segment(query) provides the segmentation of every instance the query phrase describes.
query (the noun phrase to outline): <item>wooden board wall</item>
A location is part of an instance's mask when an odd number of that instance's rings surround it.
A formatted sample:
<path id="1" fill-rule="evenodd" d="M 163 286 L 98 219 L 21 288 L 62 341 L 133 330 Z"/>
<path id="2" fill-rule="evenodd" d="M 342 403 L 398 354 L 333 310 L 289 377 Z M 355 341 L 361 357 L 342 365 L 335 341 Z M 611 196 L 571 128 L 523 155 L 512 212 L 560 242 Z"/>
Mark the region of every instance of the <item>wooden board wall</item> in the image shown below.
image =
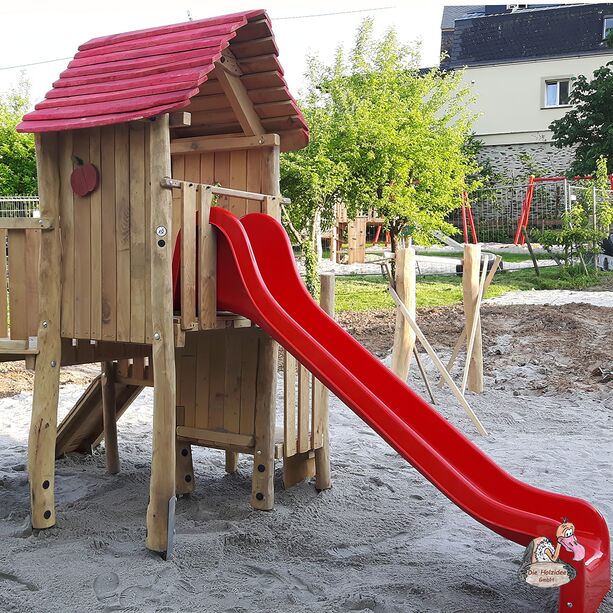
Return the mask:
<path id="1" fill-rule="evenodd" d="M 10 229 L 0 231 L 0 281 L 2 288 L 0 295 L 0 337 L 9 337 L 14 340 L 26 340 L 31 336 L 37 336 L 39 322 L 38 274 L 41 231 L 36 229 Z M 8 295 L 8 312 L 7 309 L 7 293 Z"/>
<path id="2" fill-rule="evenodd" d="M 145 122 L 123 124 L 60 133 L 61 220 L 62 240 L 62 313 L 61 332 L 63 337 L 141 343 L 149 341 L 151 333 L 148 263 L 149 178 L 148 174 L 149 124 Z M 75 196 L 70 185 L 70 176 L 75 166 L 74 156 L 86 163 L 91 162 L 98 168 L 100 175 L 99 187 L 87 197 Z"/>
<path id="3" fill-rule="evenodd" d="M 263 193 L 262 164 L 262 149 L 257 149 L 178 155 L 172 155 L 172 178 L 179 180 L 183 180 L 212 185 L 218 184 L 224 187 L 259 193 Z M 239 216 L 254 212 L 261 212 L 261 203 L 240 198 L 230 198 L 223 196 L 217 200 L 217 205 L 226 209 Z M 173 190 L 173 240 L 180 229 L 180 204 L 181 194 L 180 190 Z"/>
<path id="4" fill-rule="evenodd" d="M 252 327 L 191 333 L 187 334 L 185 347 L 178 349 L 176 354 L 177 386 L 177 426 L 242 435 L 247 438 L 254 435 L 258 346 L 263 333 L 259 328 Z"/>

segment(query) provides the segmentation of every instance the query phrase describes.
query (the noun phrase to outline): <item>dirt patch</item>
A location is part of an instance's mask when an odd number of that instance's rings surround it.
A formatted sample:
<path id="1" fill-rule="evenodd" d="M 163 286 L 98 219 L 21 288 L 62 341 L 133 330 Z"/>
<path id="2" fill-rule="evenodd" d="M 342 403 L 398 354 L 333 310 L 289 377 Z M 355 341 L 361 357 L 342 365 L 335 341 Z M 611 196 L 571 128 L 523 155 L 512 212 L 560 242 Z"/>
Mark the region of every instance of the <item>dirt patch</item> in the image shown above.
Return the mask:
<path id="1" fill-rule="evenodd" d="M 21 392 L 28 392 L 32 390 L 34 376 L 34 372 L 30 371 L 25 368 L 24 362 L 6 362 L 0 364 L 0 398 L 10 397 Z M 99 373 L 99 367 L 96 365 L 83 365 L 74 367 L 62 369 L 60 373 L 60 384 L 63 385 L 67 384 L 88 385 L 93 378 Z"/>
<path id="2" fill-rule="evenodd" d="M 582 303 L 558 306 L 523 305 L 519 306 L 484 306 L 482 312 L 485 372 L 494 375 L 497 369 L 510 366 L 522 367 L 528 364 L 537 367 L 543 391 L 549 388 L 564 390 L 572 385 L 584 389 L 599 389 L 603 385 L 591 373 L 599 367 L 608 372 L 613 369 L 611 349 L 613 345 L 613 328 L 610 323 L 610 310 Z M 384 357 L 392 348 L 396 312 L 390 310 L 371 312 L 348 312 L 337 315 L 338 322 L 378 357 Z M 461 305 L 456 306 L 418 310 L 418 323 L 433 347 L 442 354 L 449 352 L 464 325 Z"/>

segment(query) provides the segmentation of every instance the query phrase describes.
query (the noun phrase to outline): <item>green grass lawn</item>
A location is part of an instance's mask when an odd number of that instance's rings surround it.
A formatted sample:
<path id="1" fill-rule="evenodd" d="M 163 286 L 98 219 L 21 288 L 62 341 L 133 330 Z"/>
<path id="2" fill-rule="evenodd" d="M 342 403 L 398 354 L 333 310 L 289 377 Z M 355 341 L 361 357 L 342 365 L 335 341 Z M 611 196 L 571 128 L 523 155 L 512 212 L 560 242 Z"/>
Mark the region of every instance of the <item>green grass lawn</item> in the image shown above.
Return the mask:
<path id="1" fill-rule="evenodd" d="M 573 271 L 565 271 L 556 266 L 541 269 L 541 276 L 537 277 L 532 269 L 497 274 L 485 297 L 492 298 L 513 290 L 548 289 L 581 289 L 597 285 L 607 279 L 613 278 L 613 273 L 603 273 L 586 276 Z M 336 311 L 355 311 L 394 308 L 394 303 L 387 290 L 387 282 L 380 276 L 349 275 L 336 278 Z M 416 294 L 418 307 L 429 307 L 450 305 L 462 302 L 462 278 L 456 275 L 418 276 Z"/>

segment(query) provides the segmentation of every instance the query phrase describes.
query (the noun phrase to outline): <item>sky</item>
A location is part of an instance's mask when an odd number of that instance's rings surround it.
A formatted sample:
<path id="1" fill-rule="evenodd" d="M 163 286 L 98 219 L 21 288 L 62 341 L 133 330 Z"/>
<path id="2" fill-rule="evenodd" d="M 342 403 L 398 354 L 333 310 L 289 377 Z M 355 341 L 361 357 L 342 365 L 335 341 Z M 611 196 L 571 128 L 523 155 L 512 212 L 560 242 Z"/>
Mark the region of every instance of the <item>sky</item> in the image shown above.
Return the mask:
<path id="1" fill-rule="evenodd" d="M 194 20 L 253 8 L 266 8 L 272 19 L 274 33 L 280 50 L 280 58 L 290 90 L 298 96 L 304 83 L 307 54 L 317 54 L 323 61 L 330 61 L 338 45 L 348 48 L 352 43 L 356 29 L 365 17 L 373 16 L 377 35 L 394 26 L 402 42 L 421 41 L 422 66 L 438 65 L 440 42 L 440 24 L 444 4 L 464 4 L 461 0 L 355 0 L 351 2 L 328 0 L 310 0 L 306 2 L 292 2 L 288 0 L 238 0 L 214 3 L 200 0 L 106 0 L 90 4 L 81 0 L 36 0 L 0 1 L 0 93 L 7 91 L 16 84 L 22 69 L 30 82 L 32 102 L 40 101 L 67 64 L 68 59 L 22 68 L 10 68 L 15 66 L 72 57 L 81 43 L 95 37 L 155 26 L 187 21 L 189 13 Z"/>
<path id="2" fill-rule="evenodd" d="M 23 1 L 0 2 L 0 93 L 9 90 L 19 80 L 20 68 L 4 69 L 13 66 L 73 56 L 80 44 L 94 37 L 188 20 L 188 10 L 194 20 L 254 8 L 266 8 L 272 19 L 274 33 L 280 50 L 280 58 L 291 92 L 297 95 L 303 84 L 307 55 L 316 53 L 322 60 L 331 60 L 338 45 L 349 46 L 360 23 L 368 15 L 374 16 L 377 34 L 393 26 L 403 41 L 422 40 L 423 66 L 438 64 L 440 40 L 440 23 L 444 1 L 394 0 L 355 0 L 351 2 L 324 0 L 301 2 L 274 0 L 242 0 L 226 2 L 209 2 L 201 0 L 107 0 L 90 4 L 81 0 Z M 23 68 L 31 84 L 31 94 L 34 102 L 42 99 L 69 60 L 65 60 Z"/>

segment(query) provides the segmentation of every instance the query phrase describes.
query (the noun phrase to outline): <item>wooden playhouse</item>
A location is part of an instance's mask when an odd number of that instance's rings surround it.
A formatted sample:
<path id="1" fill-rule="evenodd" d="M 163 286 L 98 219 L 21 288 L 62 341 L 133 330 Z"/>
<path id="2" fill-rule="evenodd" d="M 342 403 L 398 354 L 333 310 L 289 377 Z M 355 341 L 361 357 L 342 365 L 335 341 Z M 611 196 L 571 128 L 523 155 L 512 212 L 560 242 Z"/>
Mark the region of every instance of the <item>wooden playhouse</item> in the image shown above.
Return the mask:
<path id="1" fill-rule="evenodd" d="M 316 474 L 318 489 L 329 487 L 327 440 L 327 390 L 288 354 L 285 360 L 284 424 L 276 429 L 275 410 L 278 347 L 269 336 L 241 316 L 217 311 L 215 249 L 215 234 L 207 221 L 211 205 L 223 206 L 237 215 L 258 211 L 280 217 L 279 152 L 307 146 L 308 128 L 285 82 L 268 16 L 261 10 L 98 38 L 84 44 L 43 101 L 18 125 L 18 131 L 35 133 L 40 197 L 40 217 L 0 218 L 0 231 L 9 244 L 2 267 L 10 310 L 9 326 L 5 299 L 0 322 L 2 361 L 24 359 L 35 374 L 28 463 L 33 527 L 44 528 L 55 525 L 54 459 L 69 451 L 87 451 L 105 437 L 108 471 L 118 471 L 116 420 L 145 386 L 154 386 L 153 451 L 147 525 L 147 548 L 169 554 L 172 548 L 175 495 L 193 489 L 192 444 L 225 450 L 227 471 L 235 471 L 239 452 L 254 455 L 252 506 L 261 509 L 273 508 L 274 457 L 283 457 L 286 486 Z M 58 428 L 57 419 L 60 366 L 100 362 L 103 370 Z"/>

